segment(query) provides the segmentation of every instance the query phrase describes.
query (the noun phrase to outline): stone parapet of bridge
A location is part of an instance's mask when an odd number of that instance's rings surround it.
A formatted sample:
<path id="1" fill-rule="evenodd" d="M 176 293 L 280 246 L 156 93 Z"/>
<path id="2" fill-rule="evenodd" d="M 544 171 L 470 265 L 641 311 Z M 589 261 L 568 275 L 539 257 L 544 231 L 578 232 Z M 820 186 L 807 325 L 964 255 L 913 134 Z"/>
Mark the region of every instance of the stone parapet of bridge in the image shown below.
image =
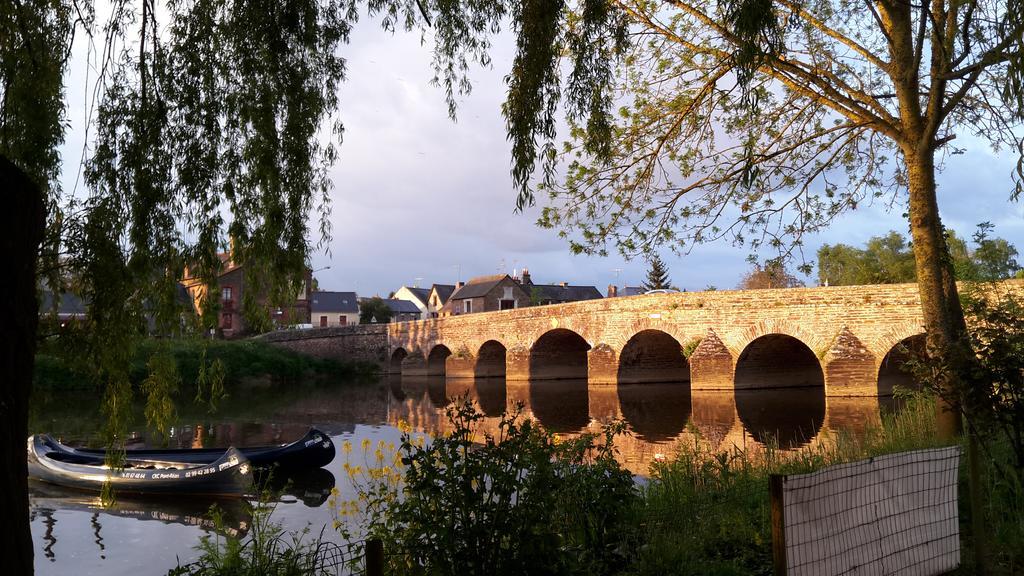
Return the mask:
<path id="1" fill-rule="evenodd" d="M 827 396 L 873 396 L 892 392 L 878 377 L 891 353 L 924 333 L 917 284 L 882 285 L 678 293 L 623 297 L 390 324 L 386 328 L 387 346 L 384 362 L 390 371 L 412 376 L 445 375 L 452 377 L 504 376 L 508 381 L 587 378 L 590 385 L 688 380 L 692 390 L 705 390 L 824 385 Z M 1000 287 L 1024 294 L 1024 281 L 1006 281 Z"/>

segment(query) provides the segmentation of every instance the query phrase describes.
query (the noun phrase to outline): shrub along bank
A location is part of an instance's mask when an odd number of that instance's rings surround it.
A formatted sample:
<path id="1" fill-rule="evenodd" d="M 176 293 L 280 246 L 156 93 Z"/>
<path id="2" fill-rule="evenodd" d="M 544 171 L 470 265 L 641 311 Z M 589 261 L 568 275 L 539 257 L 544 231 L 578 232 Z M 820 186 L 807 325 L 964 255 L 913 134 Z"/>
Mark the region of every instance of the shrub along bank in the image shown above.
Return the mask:
<path id="1" fill-rule="evenodd" d="M 159 353 L 173 358 L 180 381 L 187 388 L 201 381 L 201 376 L 216 376 L 218 371 L 223 377 L 223 385 L 228 389 L 249 384 L 289 384 L 318 379 L 337 379 L 366 375 L 376 371 L 373 365 L 309 357 L 259 341 L 251 340 L 210 340 L 194 338 L 168 339 L 151 338 L 140 341 L 134 349 L 129 375 L 132 385 L 138 387 L 151 373 L 150 360 Z M 35 387 L 60 390 L 93 389 L 99 385 L 70 340 L 42 343 L 36 356 Z"/>

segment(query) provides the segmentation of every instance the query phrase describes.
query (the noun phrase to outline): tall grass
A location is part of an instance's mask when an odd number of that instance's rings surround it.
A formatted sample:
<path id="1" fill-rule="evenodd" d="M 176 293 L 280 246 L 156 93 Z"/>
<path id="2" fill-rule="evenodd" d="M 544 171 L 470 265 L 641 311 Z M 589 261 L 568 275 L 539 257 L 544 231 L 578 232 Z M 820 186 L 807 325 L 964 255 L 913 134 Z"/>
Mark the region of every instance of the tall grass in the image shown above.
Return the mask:
<path id="1" fill-rule="evenodd" d="M 652 468 L 650 481 L 643 487 L 640 539 L 641 552 L 634 567 L 637 574 L 752 575 L 772 573 L 770 511 L 768 481 L 770 474 L 800 474 L 832 465 L 890 453 L 940 446 L 935 434 L 935 403 L 930 398 L 911 398 L 900 412 L 884 417 L 880 425 L 857 434 L 837 433 L 823 441 L 797 451 L 785 452 L 768 447 L 762 451 L 750 452 L 734 447 L 724 451 L 714 451 L 701 440 L 680 446 L 677 455 L 668 462 L 656 463 Z"/>
<path id="2" fill-rule="evenodd" d="M 311 537 L 309 528 L 299 531 L 285 532 L 280 525 L 271 520 L 273 505 L 262 502 L 254 507 L 250 529 L 247 535 L 243 538 L 224 535 L 223 524 L 219 511 L 215 509 L 211 512 L 215 527 L 214 533 L 203 537 L 197 547 L 201 554 L 197 560 L 177 567 L 168 572 L 168 576 L 314 576 L 336 574 L 341 562 L 337 546 L 323 540 L 322 532 L 315 537 Z"/>

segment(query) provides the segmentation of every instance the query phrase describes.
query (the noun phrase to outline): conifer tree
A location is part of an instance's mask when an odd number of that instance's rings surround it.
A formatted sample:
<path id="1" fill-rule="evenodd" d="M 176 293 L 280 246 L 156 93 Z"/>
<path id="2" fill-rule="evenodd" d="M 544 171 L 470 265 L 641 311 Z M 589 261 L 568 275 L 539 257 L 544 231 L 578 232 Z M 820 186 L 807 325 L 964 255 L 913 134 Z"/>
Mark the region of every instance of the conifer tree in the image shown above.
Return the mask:
<path id="1" fill-rule="evenodd" d="M 645 291 L 664 289 L 670 288 L 671 281 L 669 279 L 667 270 L 664 263 L 656 253 L 649 260 L 649 267 L 646 280 L 643 284 Z"/>

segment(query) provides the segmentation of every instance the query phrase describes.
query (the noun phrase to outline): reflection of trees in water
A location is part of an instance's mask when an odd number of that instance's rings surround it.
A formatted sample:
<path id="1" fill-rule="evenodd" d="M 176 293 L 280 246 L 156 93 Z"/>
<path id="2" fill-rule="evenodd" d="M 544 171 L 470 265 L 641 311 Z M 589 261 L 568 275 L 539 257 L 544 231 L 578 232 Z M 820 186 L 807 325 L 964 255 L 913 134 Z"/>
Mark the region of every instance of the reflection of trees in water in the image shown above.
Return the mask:
<path id="1" fill-rule="evenodd" d="M 55 560 L 55 553 L 53 548 L 57 542 L 54 532 L 54 528 L 56 524 L 56 520 L 54 516 L 53 510 L 47 509 L 39 509 L 39 515 L 43 517 L 44 526 L 46 527 L 43 538 L 46 543 L 43 549 L 45 557 L 49 559 L 53 563 Z"/>
<path id="2" fill-rule="evenodd" d="M 683 431 L 690 416 L 691 408 L 690 386 L 681 382 L 667 382 L 665 383 L 648 383 L 617 386 L 618 401 L 622 415 L 632 431 L 641 439 L 653 442 L 662 442 L 676 437 Z"/>
<path id="3" fill-rule="evenodd" d="M 825 396 L 823 386 L 770 390 L 739 390 L 735 392 L 737 413 L 745 429 L 758 443 L 765 444 L 774 441 L 780 449 L 790 449 L 802 446 L 810 442 L 818 433 L 824 421 L 826 408 Z"/>
<path id="4" fill-rule="evenodd" d="M 106 558 L 104 552 L 106 547 L 103 543 L 103 539 L 100 533 L 101 526 L 98 520 L 99 516 L 99 512 L 94 512 L 91 516 L 90 523 L 93 528 L 94 537 L 94 541 L 101 552 L 100 555 L 101 560 Z"/>

